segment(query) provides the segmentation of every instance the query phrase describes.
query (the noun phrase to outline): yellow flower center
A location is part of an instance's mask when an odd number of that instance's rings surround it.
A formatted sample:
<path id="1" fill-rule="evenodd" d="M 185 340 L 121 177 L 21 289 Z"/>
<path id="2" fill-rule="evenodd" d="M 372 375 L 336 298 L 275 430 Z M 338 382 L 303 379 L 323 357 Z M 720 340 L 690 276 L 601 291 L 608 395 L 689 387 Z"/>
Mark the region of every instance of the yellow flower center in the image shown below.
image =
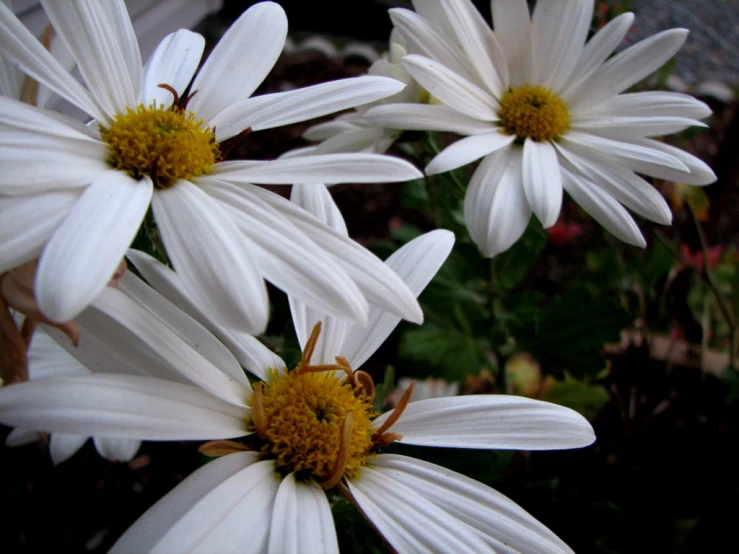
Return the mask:
<path id="1" fill-rule="evenodd" d="M 261 409 L 263 420 L 255 423 L 258 427 L 257 431 L 264 442 L 261 451 L 276 458 L 277 467 L 285 473 L 296 472 L 304 478 L 311 477 L 320 483 L 332 477 L 337 470 L 337 465 L 343 465 L 343 473 L 351 478 L 365 462 L 370 452 L 374 431 L 371 427 L 372 409 L 370 397 L 358 392 L 349 379 L 339 379 L 330 372 L 301 372 L 299 367 L 293 371 L 273 371 L 268 382 L 256 389 L 260 396 L 261 408 L 251 404 L 255 410 Z"/>
<path id="2" fill-rule="evenodd" d="M 562 99 L 550 89 L 539 85 L 532 85 L 528 84 L 518 87 L 510 88 L 503 96 L 500 102 L 500 109 L 499 114 L 502 127 L 507 134 L 514 135 L 521 141 L 530 138 L 536 141 L 547 141 L 552 140 L 566 132 L 570 122 L 570 116 L 566 105 Z"/>
<path id="3" fill-rule="evenodd" d="M 174 105 L 170 108 L 165 108 L 154 103 L 148 107 L 140 104 L 135 110 L 128 108 L 126 113 L 116 115 L 109 127 L 100 126 L 101 139 L 106 143 L 110 156 L 110 163 L 118 169 L 129 172 L 133 177 L 138 178 L 149 175 L 158 189 L 167 189 L 181 179 L 187 180 L 210 173 L 212 166 L 221 158 L 214 131 L 191 112 Z"/>

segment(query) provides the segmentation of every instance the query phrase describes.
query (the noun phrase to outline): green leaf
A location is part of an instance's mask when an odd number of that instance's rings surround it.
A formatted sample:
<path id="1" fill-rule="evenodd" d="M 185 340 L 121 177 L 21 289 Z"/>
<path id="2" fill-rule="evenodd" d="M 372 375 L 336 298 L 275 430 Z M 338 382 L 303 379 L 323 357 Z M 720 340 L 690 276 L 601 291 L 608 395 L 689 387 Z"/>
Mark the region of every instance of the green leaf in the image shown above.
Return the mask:
<path id="1" fill-rule="evenodd" d="M 443 329 L 427 324 L 424 328 L 411 330 L 405 333 L 400 340 L 399 349 L 399 354 L 403 357 L 435 366 L 442 370 L 442 376 L 448 380 L 462 380 L 469 374 L 478 373 L 483 366 L 485 342 L 463 334 L 458 331 Z"/>
<path id="2" fill-rule="evenodd" d="M 494 259 L 496 284 L 503 289 L 512 289 L 522 281 L 530 269 L 538 259 L 547 242 L 547 233 L 536 218 L 531 218 L 528 228 L 514 246 Z"/>
<path id="3" fill-rule="evenodd" d="M 588 418 L 593 416 L 609 401 L 609 393 L 602 385 L 594 384 L 575 379 L 566 373 L 564 381 L 555 381 L 545 399 L 550 402 L 571 408 Z"/>

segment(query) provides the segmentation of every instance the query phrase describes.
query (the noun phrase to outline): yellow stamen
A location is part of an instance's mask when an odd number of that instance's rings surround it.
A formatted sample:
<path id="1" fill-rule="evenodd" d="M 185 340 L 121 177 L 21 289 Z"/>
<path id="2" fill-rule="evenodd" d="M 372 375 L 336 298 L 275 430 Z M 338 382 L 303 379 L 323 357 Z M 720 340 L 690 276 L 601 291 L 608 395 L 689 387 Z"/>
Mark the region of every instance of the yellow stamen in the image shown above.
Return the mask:
<path id="1" fill-rule="evenodd" d="M 149 106 L 140 105 L 135 109 L 128 108 L 125 114 L 117 114 L 108 127 L 100 126 L 101 139 L 107 144 L 111 164 L 121 170 L 129 172 L 135 179 L 146 175 L 152 178 L 156 187 L 162 190 L 171 187 L 180 179 L 187 180 L 210 173 L 213 166 L 221 157 L 214 131 L 192 113 L 176 104 L 167 109 L 154 103 Z"/>
<path id="2" fill-rule="evenodd" d="M 546 141 L 553 140 L 567 131 L 570 121 L 570 117 L 566 104 L 558 95 L 548 88 L 538 85 L 527 84 L 522 86 L 509 89 L 503 96 L 500 102 L 499 115 L 502 127 L 507 134 L 514 135 L 521 141 L 530 138 L 536 141 Z"/>
<path id="3" fill-rule="evenodd" d="M 198 449 L 199 452 L 210 457 L 219 457 L 238 452 L 248 451 L 252 450 L 248 446 L 234 441 L 226 440 L 214 440 L 202 444 Z"/>
<path id="4" fill-rule="evenodd" d="M 395 408 L 391 414 L 379 429 L 375 431 L 372 437 L 373 443 L 380 441 L 383 435 L 400 417 L 406 408 L 410 400 L 415 383 L 414 381 L 406 390 Z"/>
<path id="5" fill-rule="evenodd" d="M 348 457 L 350 442 L 351 442 L 353 426 L 353 414 L 349 413 L 344 420 L 341 431 L 341 437 L 340 448 L 334 468 L 331 474 L 320 484 L 323 489 L 328 491 L 334 488 L 339 482 L 344 475 L 349 457 Z"/>

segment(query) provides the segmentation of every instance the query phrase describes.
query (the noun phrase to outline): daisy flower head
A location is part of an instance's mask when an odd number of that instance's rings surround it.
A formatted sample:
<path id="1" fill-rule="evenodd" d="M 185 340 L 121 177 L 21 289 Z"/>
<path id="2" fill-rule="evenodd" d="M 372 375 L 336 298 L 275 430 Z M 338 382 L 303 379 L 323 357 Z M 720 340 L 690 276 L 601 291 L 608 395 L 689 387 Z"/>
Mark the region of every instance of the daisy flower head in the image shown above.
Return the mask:
<path id="1" fill-rule="evenodd" d="M 186 282 L 189 294 L 216 309 L 224 324 L 260 332 L 267 323 L 268 304 L 264 277 L 280 287 L 354 320 L 364 321 L 367 311 L 366 291 L 377 284 L 371 276 L 359 285 L 314 242 L 272 207 L 273 198 L 252 183 L 289 184 L 300 175 L 314 182 L 389 182 L 416 178 L 418 171 L 402 160 L 382 156 L 338 154 L 286 161 L 221 161 L 228 149 L 251 132 L 309 119 L 398 93 L 405 85 L 395 80 L 370 76 L 327 83 L 289 92 L 250 97 L 273 66 L 283 47 L 287 30 L 286 14 L 278 4 L 266 1 L 252 6 L 232 25 L 196 74 L 204 47 L 204 37 L 183 29 L 164 38 L 144 67 L 123 0 L 71 2 L 44 2 L 44 8 L 57 34 L 74 58 L 85 85 L 77 81 L 23 26 L 6 6 L 0 3 L 0 53 L 18 65 L 30 77 L 81 109 L 93 119 L 89 125 L 6 98 L 0 98 L 0 159 L 4 167 L 0 183 L 1 237 L 0 272 L 40 256 L 35 288 L 40 308 L 52 321 L 68 321 L 83 310 L 104 287 L 150 211 L 170 260 Z M 397 297 L 387 307 L 414 321 L 422 315 L 409 291 L 400 286 Z M 371 275 L 373 260 L 367 254 L 364 267 Z"/>
<path id="2" fill-rule="evenodd" d="M 411 54 L 403 59 L 408 71 L 441 105 L 392 105 L 373 108 L 365 116 L 381 125 L 402 129 L 450 131 L 467 136 L 444 149 L 426 167 L 427 175 L 448 171 L 482 159 L 470 181 L 464 204 L 465 222 L 474 241 L 489 258 L 506 250 L 520 238 L 533 212 L 546 229 L 558 220 L 564 190 L 612 234 L 628 243 L 643 246 L 646 242 L 628 210 L 660 224 L 670 224 L 672 213 L 661 194 L 636 173 L 701 186 L 715 181 L 714 172 L 698 158 L 650 137 L 681 131 L 691 125 L 706 126 L 699 121 L 712 113 L 705 104 L 689 96 L 670 92 L 623 92 L 659 68 L 677 52 L 686 39 L 687 29 L 669 29 L 609 57 L 622 41 L 633 20 L 633 13 L 621 14 L 586 41 L 592 18 L 594 0 L 548 0 L 538 2 L 531 16 L 525 0 L 492 0 L 494 32 L 469 0 L 432 0 L 413 2 L 417 12 L 401 9 L 390 10 L 394 26 L 406 38 Z"/>
<path id="3" fill-rule="evenodd" d="M 374 313 L 365 328 L 304 309 L 295 323 L 304 352 L 293 370 L 255 339 L 240 341 L 244 363 L 260 381 L 254 386 L 233 370 L 233 356 L 196 322 L 128 274 L 121 281 L 121 290 L 110 289 L 94 308 L 122 321 L 139 321 L 135 339 L 148 341 L 152 351 L 134 346 L 133 338 L 112 329 L 99 336 L 98 347 L 115 363 L 131 365 L 130 356 L 119 355 L 133 351 L 138 363 L 144 362 L 149 376 L 117 374 L 75 376 L 20 384 L 0 392 L 0 422 L 57 432 L 79 431 L 150 440 L 210 440 L 200 449 L 217 459 L 195 472 L 142 516 L 118 541 L 111 552 L 233 551 L 246 549 L 257 552 L 339 552 L 328 496 L 338 492 L 351 500 L 397 552 L 488 552 L 507 548 L 518 551 L 571 552 L 560 539 L 514 502 L 489 487 L 447 469 L 403 455 L 381 453 L 391 443 L 482 449 L 560 449 L 586 446 L 594 440 L 592 428 L 582 416 L 564 407 L 514 396 L 449 397 L 410 402 L 410 388 L 394 410 L 378 416 L 372 406 L 374 387 L 371 377 L 357 368 L 378 348 L 398 322 L 391 314 Z M 450 251 L 454 237 L 440 229 L 419 237 L 399 250 L 388 262 L 416 293 L 423 289 Z M 179 375 L 170 371 L 188 366 L 164 362 L 173 356 L 196 359 L 199 370 Z M 149 257 L 160 269 L 160 282 L 176 283 L 180 276 Z M 72 354 L 88 351 L 95 359 L 95 345 L 83 345 Z M 80 325 L 92 324 L 87 310 L 80 319 Z M 177 296 L 176 287 L 163 287 L 168 295 Z M 307 324 L 317 316 L 318 320 L 306 334 Z M 123 297 L 134 303 L 124 311 Z M 326 362 L 335 351 L 343 353 Z"/>

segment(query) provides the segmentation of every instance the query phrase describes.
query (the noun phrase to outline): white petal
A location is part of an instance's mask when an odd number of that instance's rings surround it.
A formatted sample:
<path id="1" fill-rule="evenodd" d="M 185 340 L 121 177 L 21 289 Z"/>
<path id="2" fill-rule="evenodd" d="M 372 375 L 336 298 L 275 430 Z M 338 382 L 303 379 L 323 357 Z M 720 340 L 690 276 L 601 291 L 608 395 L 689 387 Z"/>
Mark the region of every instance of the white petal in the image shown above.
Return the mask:
<path id="1" fill-rule="evenodd" d="M 76 60 L 81 74 L 96 102 L 111 120 L 117 113 L 126 113 L 126 108 L 136 106 L 141 79 L 141 63 L 140 56 L 137 65 L 127 58 L 133 53 L 133 46 L 127 42 L 135 39 L 132 32 L 118 31 L 115 26 L 130 26 L 130 20 L 111 21 L 101 3 L 92 1 L 76 2 L 69 5 L 56 2 L 43 1 L 44 8 L 52 25 Z M 123 44 L 117 41 L 124 39 Z M 135 66 L 137 71 L 131 72 Z"/>
<path id="2" fill-rule="evenodd" d="M 238 406 L 243 406 L 251 392 L 251 386 L 242 378 L 238 380 L 211 363 L 202 353 L 213 354 L 216 348 L 207 343 L 217 340 L 201 329 L 193 331 L 182 331 L 185 325 L 198 325 L 184 313 L 175 314 L 173 309 L 168 309 L 168 313 L 163 316 L 142 306 L 144 300 L 133 301 L 122 291 L 110 287 L 94 301 L 94 307 L 114 319 L 147 345 L 172 368 L 191 382 L 213 395 Z M 115 333 L 101 334 L 101 341 L 106 341 L 111 355 L 121 355 L 120 346 L 111 341 L 120 334 Z M 192 345 L 187 343 L 195 337 L 208 341 L 203 345 L 196 342 Z M 150 368 L 143 368 L 138 372 L 151 371 Z M 155 294 L 152 290 L 148 297 L 153 299 Z M 162 302 L 157 299 L 156 304 L 162 307 Z M 231 368 L 230 373 L 235 373 L 236 369 Z"/>
<path id="3" fill-rule="evenodd" d="M 235 161 L 218 163 L 214 168 L 211 176 L 233 183 L 285 184 L 302 183 L 308 184 L 323 183 L 328 185 L 347 182 L 360 183 L 391 182 L 406 181 L 422 177 L 421 173 L 409 163 L 399 158 L 375 154 L 340 154 L 313 155 L 299 158 L 283 158 L 270 161 Z"/>
<path id="4" fill-rule="evenodd" d="M 282 480 L 276 495 L 272 512 L 267 553 L 280 554 L 295 552 L 338 554 L 339 550 L 334 524 L 329 503 L 325 492 L 314 482 L 296 481 L 295 474 L 291 473 Z"/>
<path id="5" fill-rule="evenodd" d="M 484 158 L 473 175 L 465 195 L 464 208 L 465 221 L 471 236 L 478 246 L 487 257 L 493 257 L 511 247 L 520 237 L 527 227 L 532 211 L 524 193 L 522 182 L 522 153 L 520 148 L 514 147 L 497 151 Z"/>
<path id="6" fill-rule="evenodd" d="M 126 554 L 134 552 L 149 552 L 153 547 L 169 529 L 203 498 L 223 482 L 259 460 L 260 455 L 253 452 L 240 452 L 218 458 L 196 470 L 142 515 L 120 538 L 110 550 L 110 554 Z"/>
<path id="7" fill-rule="evenodd" d="M 532 68 L 531 79 L 533 83 L 538 83 L 556 91 L 560 90 L 562 84 L 567 82 L 582 52 L 592 22 L 593 0 L 550 0 L 537 3 L 532 18 Z"/>
<path id="8" fill-rule="evenodd" d="M 172 93 L 160 87 L 159 84 L 167 84 L 176 90 L 181 96 L 190 82 L 201 59 L 206 42 L 202 36 L 185 29 L 182 29 L 169 35 L 162 40 L 154 51 L 146 64 L 140 99 L 143 104 L 148 105 L 153 101 L 162 106 L 170 106 L 173 101 Z"/>
<path id="9" fill-rule="evenodd" d="M 464 135 L 475 135 L 489 132 L 495 127 L 491 123 L 466 116 L 447 106 L 418 104 L 391 104 L 374 107 L 364 115 L 368 120 L 385 127 L 408 130 L 429 130 L 453 132 Z"/>
<path id="10" fill-rule="evenodd" d="M 655 71 L 676 54 L 687 38 L 688 31 L 684 29 L 673 29 L 659 33 L 640 42 L 626 49 L 609 60 L 589 78 L 578 86 L 577 91 L 562 98 L 574 113 L 581 111 L 625 90 L 629 87 Z"/>
<path id="11" fill-rule="evenodd" d="M 83 447 L 89 436 L 85 435 L 80 435 L 61 433 L 52 433 L 49 446 L 50 455 L 54 465 L 59 465 L 73 456 L 77 451 Z"/>
<path id="12" fill-rule="evenodd" d="M 679 117 L 695 119 L 703 119 L 711 115 L 712 111 L 705 103 L 687 95 L 674 92 L 660 91 L 646 91 L 642 92 L 619 94 L 582 112 L 578 112 L 577 118 L 586 116 L 593 117 L 600 115 L 613 115 L 621 117 Z"/>
<path id="13" fill-rule="evenodd" d="M 20 98 L 22 89 L 23 74 L 11 61 L 3 57 L 0 57 L 0 95 L 12 98 Z"/>
<path id="14" fill-rule="evenodd" d="M 37 429 L 49 432 L 95 435 L 148 440 L 195 440 L 226 439 L 248 435 L 247 423 L 250 419 L 250 409 L 233 406 L 193 386 L 139 376 L 94 374 L 83 376 L 70 376 L 17 384 L 12 387 L 0 389 L 0 419 L 3 423 Z"/>
<path id="15" fill-rule="evenodd" d="M 314 242 L 320 246 L 353 280 L 365 296 L 369 303 L 402 317 L 410 321 L 419 323 L 423 318 L 422 313 L 414 296 L 402 280 L 376 256 L 349 238 L 331 229 L 301 208 L 276 194 L 257 187 L 251 187 L 243 192 L 259 198 L 273 207 L 303 232 Z"/>
<path id="16" fill-rule="evenodd" d="M 138 181 L 120 171 L 110 171 L 87 187 L 66 218 L 49 241 L 40 259 L 36 280 L 36 293 L 39 306 L 43 313 L 53 321 L 65 322 L 75 318 L 102 290 L 113 275 L 139 228 L 150 203 L 153 187 L 150 179 L 144 178 Z"/>
<path id="17" fill-rule="evenodd" d="M 234 22 L 215 47 L 194 80 L 191 90 L 199 92 L 189 104 L 189 108 L 208 123 L 221 112 L 236 102 L 248 98 L 259 86 L 274 65 L 283 48 L 287 34 L 287 19 L 283 9 L 278 4 L 271 2 L 262 2 L 249 8 Z"/>
<path id="18" fill-rule="evenodd" d="M 322 141 L 343 133 L 357 130 L 357 126 L 353 123 L 342 118 L 342 116 L 338 116 L 337 118 L 331 121 L 315 124 L 303 133 L 303 138 L 310 141 Z"/>
<path id="19" fill-rule="evenodd" d="M 76 359 L 70 355 L 50 336 L 42 328 L 38 328 L 34 334 L 28 354 L 30 380 L 34 380 L 67 375 L 85 375 L 91 372 Z"/>
<path id="20" fill-rule="evenodd" d="M 529 204 L 544 228 L 550 228 L 557 220 L 561 210 L 563 192 L 556 149 L 548 142 L 537 142 L 527 138 L 524 144 L 522 175 L 523 189 Z"/>
<path id="21" fill-rule="evenodd" d="M 167 300 L 159 293 L 144 283 L 141 279 L 131 272 L 126 272 L 119 280 L 118 289 L 134 301 L 146 312 L 150 314 L 152 319 L 156 318 L 159 325 L 163 322 L 175 334 L 194 349 L 213 365 L 226 374 L 240 385 L 235 389 L 242 396 L 251 392 L 250 384 L 238 362 L 231 352 L 202 325 Z"/>
<path id="22" fill-rule="evenodd" d="M 608 23 L 591 38 L 586 45 L 571 76 L 569 81 L 560 92 L 560 96 L 567 101 L 570 96 L 576 94 L 584 80 L 588 78 L 600 68 L 602 63 L 617 47 L 622 41 L 634 21 L 634 13 L 623 13 Z"/>
<path id="23" fill-rule="evenodd" d="M 608 231 L 621 240 L 636 246 L 645 247 L 646 243 L 637 225 L 625 209 L 611 196 L 596 185 L 577 173 L 576 170 L 568 168 L 566 162 L 561 165 L 563 181 L 563 187 L 577 203 Z"/>
<path id="24" fill-rule="evenodd" d="M 433 96 L 452 108 L 472 118 L 484 121 L 498 121 L 498 105 L 495 99 L 476 85 L 453 72 L 436 61 L 417 55 L 410 55 L 403 58 L 403 63 L 413 78 Z"/>
<path id="25" fill-rule="evenodd" d="M 631 139 L 627 141 L 616 140 L 585 132 L 570 130 L 560 138 L 566 143 L 570 142 L 596 152 L 607 152 L 612 155 L 628 159 L 662 165 L 670 168 L 687 171 L 687 166 L 675 156 L 660 150 L 639 144 L 636 140 Z"/>
<path id="26" fill-rule="evenodd" d="M 358 478 L 349 482 L 350 491 L 360 508 L 389 544 L 398 552 L 434 552 L 477 553 L 494 552 L 479 537 L 477 533 L 463 522 L 455 518 L 415 491 L 386 474 L 366 467 L 361 467 Z"/>
<path id="27" fill-rule="evenodd" d="M 475 70 L 465 54 L 453 40 L 453 35 L 445 32 L 442 28 L 438 28 L 422 17 L 412 11 L 403 9 L 390 9 L 389 13 L 395 29 L 399 31 L 408 44 L 409 52 L 422 55 L 437 61 L 467 80 L 472 82 L 476 80 Z"/>
<path id="28" fill-rule="evenodd" d="M 651 163 L 631 158 L 619 157 L 622 164 L 634 171 L 650 176 L 691 185 L 707 185 L 716 181 L 716 176 L 712 169 L 704 162 L 698 158 L 680 149 L 662 142 L 646 138 L 632 141 L 638 145 L 661 152 L 677 159 L 688 168 L 689 172 L 668 168 L 660 164 Z"/>
<path id="29" fill-rule="evenodd" d="M 104 437 L 93 437 L 94 444 L 96 449 L 101 456 L 109 461 L 116 462 L 129 462 L 134 458 L 141 445 L 141 441 L 134 439 L 128 439 Z"/>
<path id="30" fill-rule="evenodd" d="M 152 207 L 166 250 L 177 272 L 183 279 L 193 300 L 205 306 L 212 306 L 213 312 L 223 324 L 258 334 L 266 327 L 268 315 L 268 301 L 264 284 L 251 257 L 245 247 L 243 236 L 234 223 L 218 204 L 198 187 L 187 181 L 181 181 L 168 190 L 157 191 L 152 201 Z"/>
<path id="31" fill-rule="evenodd" d="M 500 98 L 508 87 L 508 71 L 505 57 L 497 40 L 488 25 L 471 2 L 443 2 L 441 5 L 450 24 L 454 30 L 454 35 L 461 45 L 476 72 L 477 82 L 484 84 L 495 97 Z"/>
<path id="32" fill-rule="evenodd" d="M 138 42 L 133 24 L 129 15 L 125 0 L 111 0 L 101 3 L 107 15 L 110 27 L 114 32 L 109 38 L 120 47 L 128 73 L 131 77 L 135 91 L 138 92 L 141 87 L 143 77 L 142 66 L 142 60 Z"/>
<path id="33" fill-rule="evenodd" d="M 511 86 L 521 86 L 529 79 L 531 62 L 530 58 L 531 30 L 531 23 L 526 0 L 508 0 L 503 2 L 497 1 L 491 2 L 492 16 L 495 34 L 506 58 Z"/>
<path id="34" fill-rule="evenodd" d="M 320 221 L 339 233 L 348 237 L 348 232 L 344 219 L 332 198 L 327 188 L 308 185 L 297 184 L 292 187 L 290 201 L 299 206 L 314 216 Z"/>
<path id="35" fill-rule="evenodd" d="M 20 428 L 16 428 L 11 430 L 6 437 L 5 444 L 8 447 L 15 447 L 22 446 L 36 442 L 41 438 L 39 433 L 36 431 Z"/>
<path id="36" fill-rule="evenodd" d="M 0 46 L 3 56 L 19 64 L 25 73 L 50 88 L 94 118 L 100 120 L 104 120 L 104 114 L 93 101 L 82 85 L 76 80 L 69 73 L 26 28 L 13 14 L 8 7 L 0 2 Z"/>
<path id="37" fill-rule="evenodd" d="M 446 260 L 454 244 L 454 235 L 450 231 L 436 230 L 424 234 L 411 241 L 392 254 L 386 261 L 386 265 L 402 278 L 414 295 L 418 296 L 433 278 Z M 374 307 L 370 311 L 367 326 L 352 325 L 344 342 L 341 353 L 349 362 L 353 369 L 358 369 L 384 342 L 400 321 L 398 317 Z"/>
<path id="38" fill-rule="evenodd" d="M 624 140 L 652 136 L 660 136 L 678 132 L 692 126 L 707 127 L 704 123 L 690 118 L 665 116 L 653 117 L 629 117 L 596 115 L 588 117 L 579 117 L 571 123 L 570 129 L 581 132 L 598 134 L 610 138 Z"/>
<path id="39" fill-rule="evenodd" d="M 284 362 L 254 337 L 242 331 L 227 328 L 220 324 L 193 303 L 187 295 L 185 287 L 180 276 L 152 257 L 136 250 L 129 250 L 126 257 L 132 261 L 136 268 L 157 291 L 203 325 L 212 332 L 224 343 L 237 359 L 242 366 L 261 379 L 266 379 L 268 368 L 281 368 L 285 366 Z"/>
<path id="40" fill-rule="evenodd" d="M 151 554 L 170 554 L 174 552 L 186 552 L 194 554 L 209 554 L 213 552 L 230 552 L 257 553 L 266 551 L 269 528 L 275 497 L 281 480 L 275 468 L 275 462 L 270 460 L 257 462 L 227 478 L 199 500 L 177 521 L 170 528 L 151 550 Z"/>
<path id="41" fill-rule="evenodd" d="M 41 110 L 13 100 L 0 97 L 0 162 L 4 170 L 0 174 L 0 194 L 19 195 L 64 188 L 81 188 L 111 168 L 106 162 L 107 152 L 104 144 L 80 132 L 73 127 Z"/>
<path id="42" fill-rule="evenodd" d="M 382 128 L 373 126 L 371 127 L 345 133 L 331 138 L 323 142 L 312 150 L 311 154 L 306 153 L 303 155 L 341 153 L 385 153 L 395 139 L 395 136 L 389 136 L 390 143 L 386 145 L 388 139 Z M 395 131 L 387 135 L 399 135 L 399 131 Z"/>
<path id="43" fill-rule="evenodd" d="M 219 141 L 229 138 L 250 127 L 255 131 L 286 125 L 315 118 L 384 98 L 397 93 L 405 88 L 405 84 L 396 80 L 383 77 L 366 76 L 357 78 L 343 79 L 302 88 L 296 90 L 276 93 L 250 98 L 232 105 L 221 112 L 208 123 L 216 129 L 217 137 Z"/>
<path id="44" fill-rule="evenodd" d="M 367 304 L 360 290 L 343 270 L 326 253 L 272 207 L 248 194 L 244 188 L 212 179 L 201 185 L 202 190 L 218 201 L 220 206 L 250 241 L 250 248 L 264 277 L 292 296 L 300 298 L 307 303 L 328 313 L 353 319 L 365 320 L 367 311 Z"/>
<path id="45" fill-rule="evenodd" d="M 583 447 L 592 443 L 595 439 L 593 429 L 586 419 L 572 409 L 550 403 L 509 395 L 481 395 L 436 398 L 409 403 L 399 420 L 390 428 L 390 432 L 402 435 L 401 443 L 441 447 L 496 449 L 553 450 Z M 379 428 L 392 411 L 379 416 L 373 423 L 373 427 Z"/>
<path id="46" fill-rule="evenodd" d="M 573 552 L 557 536 L 506 496 L 479 482 L 437 465 L 404 456 L 389 454 L 382 454 L 372 459 L 372 467 L 378 472 L 414 490 L 445 511 L 472 527 L 496 552 L 557 553 L 569 553 Z"/>
<path id="47" fill-rule="evenodd" d="M 506 135 L 494 128 L 489 133 L 473 135 L 459 140 L 446 148 L 430 161 L 425 170 L 426 175 L 432 175 L 449 171 L 468 164 L 497 150 L 506 147 L 516 139 L 515 135 Z"/>
<path id="48" fill-rule="evenodd" d="M 558 151 L 584 175 L 608 194 L 636 213 L 660 224 L 669 225 L 672 220 L 672 211 L 660 192 L 651 185 L 628 169 L 623 167 L 614 160 L 610 160 L 605 156 L 579 156 L 576 149 L 568 149 L 563 145 L 557 144 Z"/>
<path id="49" fill-rule="evenodd" d="M 45 244 L 72 208 L 79 197 L 79 193 L 72 191 L 55 191 L 36 195 L 7 197 L 0 197 L 0 268 L 0 274 L 39 256 Z"/>

